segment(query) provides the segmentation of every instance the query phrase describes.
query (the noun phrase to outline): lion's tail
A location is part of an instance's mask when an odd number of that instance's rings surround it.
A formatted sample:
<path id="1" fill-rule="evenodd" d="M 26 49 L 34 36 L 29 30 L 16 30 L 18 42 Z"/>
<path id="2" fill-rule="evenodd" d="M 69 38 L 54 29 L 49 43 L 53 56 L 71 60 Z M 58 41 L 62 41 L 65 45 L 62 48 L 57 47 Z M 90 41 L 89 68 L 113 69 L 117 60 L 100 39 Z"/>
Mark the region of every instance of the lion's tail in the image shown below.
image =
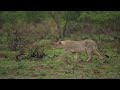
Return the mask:
<path id="1" fill-rule="evenodd" d="M 95 42 L 95 47 L 97 51 L 101 54 L 98 48 L 96 43 Z M 106 57 L 107 58 L 108 58 L 110 57 L 106 54 L 104 54 L 102 53 L 102 55 Z"/>

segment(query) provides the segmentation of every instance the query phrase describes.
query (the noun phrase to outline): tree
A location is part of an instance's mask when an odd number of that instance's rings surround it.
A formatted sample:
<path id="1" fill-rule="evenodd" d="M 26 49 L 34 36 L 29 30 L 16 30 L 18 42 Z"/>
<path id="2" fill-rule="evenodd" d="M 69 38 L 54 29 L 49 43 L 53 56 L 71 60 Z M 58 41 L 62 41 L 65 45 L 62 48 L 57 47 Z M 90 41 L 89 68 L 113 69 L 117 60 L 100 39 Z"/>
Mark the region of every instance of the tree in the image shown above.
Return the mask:
<path id="1" fill-rule="evenodd" d="M 66 35 L 65 33 L 67 29 L 67 25 L 68 25 L 70 21 L 76 21 L 80 14 L 80 12 L 74 11 L 63 11 L 59 12 L 55 11 L 50 11 L 49 14 L 53 19 L 56 24 L 58 28 L 58 36 L 59 34 L 58 39 L 64 39 Z M 61 26 L 60 23 L 61 22 L 64 22 L 63 24 L 61 23 Z M 60 21 L 60 19 L 61 19 L 61 20 Z"/>

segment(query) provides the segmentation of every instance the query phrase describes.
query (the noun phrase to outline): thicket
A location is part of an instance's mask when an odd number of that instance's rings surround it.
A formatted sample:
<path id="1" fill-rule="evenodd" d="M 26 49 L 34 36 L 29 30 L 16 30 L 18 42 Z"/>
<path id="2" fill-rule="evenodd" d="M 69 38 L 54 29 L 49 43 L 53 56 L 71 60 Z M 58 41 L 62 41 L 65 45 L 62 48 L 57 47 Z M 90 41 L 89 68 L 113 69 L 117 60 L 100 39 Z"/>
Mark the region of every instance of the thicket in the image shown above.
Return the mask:
<path id="1" fill-rule="evenodd" d="M 116 47 L 119 53 L 120 51 L 120 24 L 120 12 L 118 11 L 0 11 L 0 45 L 6 48 L 7 47 L 12 50 L 19 50 L 23 45 L 27 43 L 32 42 L 40 41 L 44 39 L 57 41 L 58 40 L 70 39 L 77 40 L 89 38 L 98 41 L 113 42 Z M 97 38 L 96 36 L 97 34 Z"/>

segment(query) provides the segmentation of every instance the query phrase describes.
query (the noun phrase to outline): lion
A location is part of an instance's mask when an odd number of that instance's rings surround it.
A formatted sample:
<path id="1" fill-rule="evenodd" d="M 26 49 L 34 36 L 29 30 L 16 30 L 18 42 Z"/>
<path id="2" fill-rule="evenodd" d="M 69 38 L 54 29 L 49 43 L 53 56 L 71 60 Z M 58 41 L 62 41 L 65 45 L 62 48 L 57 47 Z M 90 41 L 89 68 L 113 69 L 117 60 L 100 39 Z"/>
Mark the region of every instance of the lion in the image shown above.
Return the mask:
<path id="1" fill-rule="evenodd" d="M 96 54 L 97 55 L 99 59 L 103 59 L 103 56 L 101 55 L 99 49 L 98 51 L 98 47 L 95 41 L 87 39 L 85 40 L 77 41 L 67 40 L 63 41 L 59 41 L 55 44 L 57 48 L 58 46 L 59 48 L 59 46 L 63 48 L 64 50 L 64 54 L 69 53 L 67 52 L 71 52 L 75 54 L 75 58 L 77 61 L 78 53 L 82 53 L 82 52 L 86 51 L 88 55 L 88 59 L 85 61 L 90 61 L 93 56 L 93 54 Z"/>

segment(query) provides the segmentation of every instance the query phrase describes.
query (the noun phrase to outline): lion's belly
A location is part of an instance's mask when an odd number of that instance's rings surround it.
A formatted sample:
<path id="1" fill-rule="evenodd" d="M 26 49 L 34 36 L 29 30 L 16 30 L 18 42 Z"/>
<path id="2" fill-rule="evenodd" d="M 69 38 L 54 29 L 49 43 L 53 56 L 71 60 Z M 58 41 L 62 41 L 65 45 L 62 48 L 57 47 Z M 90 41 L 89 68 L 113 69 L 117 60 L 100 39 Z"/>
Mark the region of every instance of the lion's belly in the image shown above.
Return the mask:
<path id="1" fill-rule="evenodd" d="M 74 53 L 77 52 L 81 52 L 85 51 L 85 48 L 73 48 L 69 49 L 69 51 Z"/>

